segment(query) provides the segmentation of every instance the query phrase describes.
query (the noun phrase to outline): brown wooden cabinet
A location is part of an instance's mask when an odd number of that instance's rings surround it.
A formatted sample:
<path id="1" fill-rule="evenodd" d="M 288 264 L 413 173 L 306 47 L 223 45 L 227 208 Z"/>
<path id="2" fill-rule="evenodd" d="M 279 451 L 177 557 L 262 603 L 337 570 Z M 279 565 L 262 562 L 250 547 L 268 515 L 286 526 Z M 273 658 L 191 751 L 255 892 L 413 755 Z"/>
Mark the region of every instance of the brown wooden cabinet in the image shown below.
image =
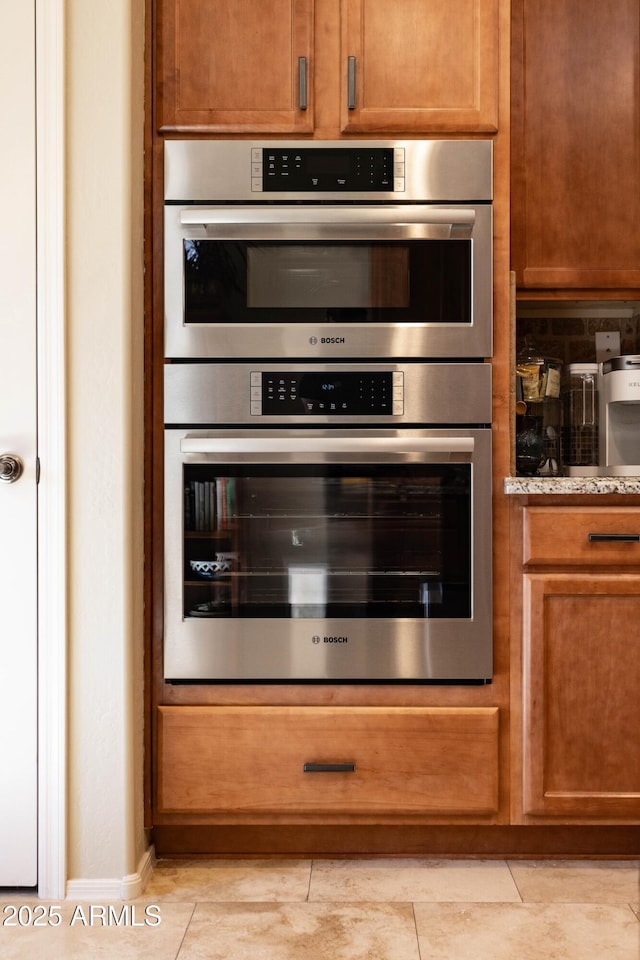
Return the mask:
<path id="1" fill-rule="evenodd" d="M 640 127 L 640 6 L 636 0 L 514 0 L 512 7 L 512 261 L 518 287 L 532 293 L 554 289 L 606 291 L 640 287 Z"/>
<path id="2" fill-rule="evenodd" d="M 308 133 L 313 130 L 313 97 L 305 102 L 304 86 L 311 81 L 313 38 L 313 0 L 216 0 L 158 0 L 156 37 L 157 55 L 156 101 L 158 126 L 161 131 L 216 132 Z"/>
<path id="3" fill-rule="evenodd" d="M 342 132 L 391 132 L 416 133 L 437 131 L 448 132 L 493 132 L 497 130 L 498 64 L 498 1 L 494 0 L 407 0 L 392 5 L 386 0 L 343 0 L 341 7 L 341 41 L 343 82 L 350 95 L 342 98 L 341 127 Z"/>
<path id="4" fill-rule="evenodd" d="M 522 662 L 523 683 L 522 810 L 526 821 L 532 819 L 603 822 L 640 820 L 640 542 L 590 541 L 589 534 L 610 535 L 640 533 L 640 507 L 600 508 L 563 508 L 526 506 L 523 521 L 524 560 Z"/>
<path id="5" fill-rule="evenodd" d="M 408 816 L 491 819 L 498 813 L 498 708 L 473 708 L 221 706 L 160 706 L 159 710 L 158 823 L 167 813 L 209 819 L 227 815 L 236 821 L 275 816 L 295 822 L 308 817 L 391 817 L 396 821 Z"/>
<path id="6" fill-rule="evenodd" d="M 316 131 L 316 108 L 334 123 L 333 133 L 368 133 L 491 132 L 497 129 L 498 79 L 498 0 L 407 0 L 393 5 L 384 0 L 244 0 L 157 0 L 156 51 L 157 128 L 162 132 L 308 134 Z"/>
<path id="7" fill-rule="evenodd" d="M 145 819 L 159 851 L 176 854 L 230 852 L 393 854 L 502 852 L 508 814 L 508 641 L 506 599 L 497 597 L 493 683 L 484 685 L 332 684 L 169 684 L 163 680 L 163 433 L 162 416 L 163 320 L 162 285 L 163 138 L 175 136 L 293 138 L 462 136 L 491 134 L 498 127 L 498 103 L 504 123 L 494 140 L 496 245 L 494 297 L 497 354 L 506 341 L 508 306 L 508 0 L 292 0 L 147 0 L 147 100 L 151 107 L 146 116 L 148 203 L 146 225 L 147 359 L 146 402 L 148 433 L 145 554 L 150 558 L 146 585 L 147 699 Z M 508 393 L 504 363 L 495 365 L 494 376 L 499 421 Z M 494 445 L 494 468 L 502 477 L 506 446 L 504 430 Z M 354 763 L 354 770 L 304 771 L 304 763 Z M 501 500 L 494 509 L 498 532 L 504 530 L 505 503 Z M 354 107 L 347 106 L 350 75 L 355 81 Z"/>

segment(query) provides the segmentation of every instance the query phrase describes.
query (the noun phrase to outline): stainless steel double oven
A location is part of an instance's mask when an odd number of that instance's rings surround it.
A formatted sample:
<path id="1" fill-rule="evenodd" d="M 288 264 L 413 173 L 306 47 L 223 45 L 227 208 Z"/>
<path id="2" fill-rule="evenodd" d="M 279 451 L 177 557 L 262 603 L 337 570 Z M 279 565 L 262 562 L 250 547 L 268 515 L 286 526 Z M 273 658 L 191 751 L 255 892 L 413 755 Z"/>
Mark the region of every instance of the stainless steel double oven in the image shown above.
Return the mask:
<path id="1" fill-rule="evenodd" d="M 164 676 L 168 682 L 436 682 L 485 683 L 492 677 L 491 407 L 492 256 L 490 141 L 321 142 L 167 141 L 165 143 L 165 615 Z"/>

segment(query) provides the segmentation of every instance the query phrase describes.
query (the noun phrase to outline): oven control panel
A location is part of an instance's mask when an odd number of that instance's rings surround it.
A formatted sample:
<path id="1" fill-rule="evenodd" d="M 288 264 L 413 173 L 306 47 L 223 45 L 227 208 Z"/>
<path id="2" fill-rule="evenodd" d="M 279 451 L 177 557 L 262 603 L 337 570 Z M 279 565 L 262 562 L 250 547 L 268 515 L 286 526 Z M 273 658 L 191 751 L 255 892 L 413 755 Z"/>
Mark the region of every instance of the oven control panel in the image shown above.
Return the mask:
<path id="1" fill-rule="evenodd" d="M 252 190 L 262 192 L 300 191 L 319 192 L 363 191 L 402 192 L 405 188 L 405 149 L 401 147 L 381 148 L 342 147 L 252 148 L 251 155 Z"/>
<path id="2" fill-rule="evenodd" d="M 250 375 L 250 407 L 252 416 L 376 416 L 402 416 L 404 412 L 404 373 L 400 371 L 372 372 L 278 372 L 252 371 Z"/>

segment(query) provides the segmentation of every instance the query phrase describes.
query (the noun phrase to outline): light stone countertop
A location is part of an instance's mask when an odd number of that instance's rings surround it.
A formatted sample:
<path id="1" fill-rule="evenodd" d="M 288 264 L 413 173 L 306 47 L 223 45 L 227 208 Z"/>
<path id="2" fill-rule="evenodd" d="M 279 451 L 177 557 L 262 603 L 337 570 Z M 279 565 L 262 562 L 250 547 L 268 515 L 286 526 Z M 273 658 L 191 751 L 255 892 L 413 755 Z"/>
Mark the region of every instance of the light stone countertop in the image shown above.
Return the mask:
<path id="1" fill-rule="evenodd" d="M 640 494 L 640 476 L 634 477 L 590 477 L 505 477 L 504 482 L 504 490 L 505 494 L 524 495 L 529 494 L 533 495 L 544 494 L 552 495 L 585 494 Z"/>

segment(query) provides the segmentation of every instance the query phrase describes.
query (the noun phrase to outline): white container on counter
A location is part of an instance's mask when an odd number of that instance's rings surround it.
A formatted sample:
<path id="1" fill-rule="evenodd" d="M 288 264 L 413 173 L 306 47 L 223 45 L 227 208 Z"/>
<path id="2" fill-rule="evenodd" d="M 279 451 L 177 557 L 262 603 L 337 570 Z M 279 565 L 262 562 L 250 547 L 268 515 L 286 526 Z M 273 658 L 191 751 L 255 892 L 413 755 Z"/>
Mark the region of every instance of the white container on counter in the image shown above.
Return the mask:
<path id="1" fill-rule="evenodd" d="M 563 456 L 564 472 L 569 476 L 594 476 L 599 474 L 598 389 L 598 363 L 573 363 L 568 365 L 563 407 Z"/>
<path id="2" fill-rule="evenodd" d="M 640 355 L 627 355 L 605 361 L 602 366 L 600 408 L 600 474 L 614 476 L 640 476 Z"/>

